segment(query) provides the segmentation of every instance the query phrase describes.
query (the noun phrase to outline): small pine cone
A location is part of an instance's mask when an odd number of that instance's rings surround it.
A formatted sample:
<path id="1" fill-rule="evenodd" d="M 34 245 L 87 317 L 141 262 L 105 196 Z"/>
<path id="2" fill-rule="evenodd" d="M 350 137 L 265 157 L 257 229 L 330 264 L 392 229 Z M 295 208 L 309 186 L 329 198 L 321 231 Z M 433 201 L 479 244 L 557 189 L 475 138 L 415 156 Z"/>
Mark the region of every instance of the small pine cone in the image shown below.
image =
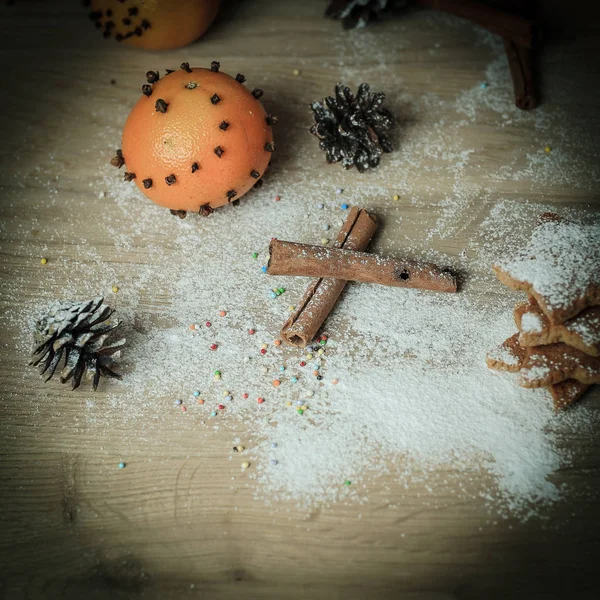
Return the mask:
<path id="1" fill-rule="evenodd" d="M 60 375 L 61 384 L 71 380 L 72 389 L 79 387 L 84 376 L 92 380 L 92 387 L 96 391 L 101 376 L 120 379 L 122 376 L 112 370 L 113 356 L 118 355 L 125 344 L 125 339 L 108 342 L 109 335 L 121 324 L 118 320 L 108 321 L 115 311 L 103 303 L 103 297 L 84 302 L 69 302 L 55 301 L 48 308 L 46 312 L 36 323 L 35 344 L 30 364 L 38 366 L 42 375 L 46 374 L 45 381 L 51 379 L 60 363 L 65 362 Z"/>
<path id="2" fill-rule="evenodd" d="M 327 97 L 321 102 L 311 103 L 315 123 L 309 131 L 320 140 L 320 148 L 326 152 L 326 158 L 329 163 L 342 162 L 343 167 L 347 169 L 355 166 L 360 173 L 379 165 L 381 154 L 391 152 L 393 148 L 388 137 L 390 130 L 395 126 L 395 120 L 391 112 L 382 106 L 385 101 L 385 94 L 371 92 L 368 84 L 364 83 L 359 86 L 356 96 L 345 85 L 337 84 L 335 88 L 335 97 Z"/>
<path id="3" fill-rule="evenodd" d="M 331 0 L 326 10 L 325 15 L 335 19 L 341 19 L 343 28 L 350 29 L 364 27 L 370 22 L 380 17 L 385 13 L 400 8 L 404 8 L 408 5 L 408 0 Z"/>

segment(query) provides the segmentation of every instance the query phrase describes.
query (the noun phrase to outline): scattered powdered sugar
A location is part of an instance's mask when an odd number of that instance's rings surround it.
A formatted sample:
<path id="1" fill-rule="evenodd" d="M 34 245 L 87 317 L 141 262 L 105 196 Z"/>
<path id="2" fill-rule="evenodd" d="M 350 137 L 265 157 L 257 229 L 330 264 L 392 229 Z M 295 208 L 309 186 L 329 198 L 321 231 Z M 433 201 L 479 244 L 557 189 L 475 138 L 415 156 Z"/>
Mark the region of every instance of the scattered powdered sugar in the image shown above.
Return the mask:
<path id="1" fill-rule="evenodd" d="M 521 331 L 525 333 L 541 333 L 543 330 L 543 324 L 541 318 L 536 314 L 531 312 L 527 312 L 522 315 L 521 321 Z"/>
<path id="2" fill-rule="evenodd" d="M 402 117 L 395 153 L 384 156 L 380 168 L 359 178 L 356 172 L 316 172 L 317 143 L 305 130 L 311 123 L 282 123 L 293 142 L 275 156 L 264 187 L 243 199 L 240 206 L 220 209 L 206 219 L 192 216 L 181 222 L 150 202 L 106 164 L 118 142 L 128 107 L 114 98 L 93 116 L 101 123 L 86 152 L 75 158 L 68 140 L 56 140 L 65 165 L 76 158 L 89 171 L 89 196 L 73 198 L 68 171 L 36 150 L 34 138 L 22 156 L 15 154 L 15 183 L 3 190 L 9 197 L 8 209 L 19 218 L 10 235 L 11 252 L 26 258 L 34 251 L 50 259 L 36 278 L 13 277 L 2 290 L 15 309 L 0 317 L 15 333 L 17 357 L 25 366 L 34 319 L 53 298 L 81 300 L 103 293 L 125 326 L 124 382 L 102 382 L 98 401 L 80 404 L 87 423 L 98 431 L 113 430 L 116 422 L 137 424 L 136 432 L 154 443 L 177 444 L 178 429 L 173 429 L 173 402 L 180 398 L 187 407 L 176 427 L 197 434 L 199 451 L 216 436 L 244 436 L 256 498 L 275 506 L 286 501 L 312 507 L 341 501 L 368 502 L 370 486 L 382 476 L 407 488 L 422 482 L 427 490 L 481 498 L 499 513 L 527 518 L 566 494 L 553 481 L 556 472 L 573 460 L 561 443 L 563 436 L 593 428 L 593 415 L 583 403 L 567 414 L 555 415 L 548 391 L 520 389 L 512 375 L 494 373 L 485 367 L 486 352 L 513 333 L 512 310 L 517 294 L 500 286 L 489 265 L 520 250 L 530 236 L 538 213 L 556 208 L 514 196 L 509 182 L 519 181 L 519 190 L 552 194 L 574 186 L 587 189 L 598 180 L 592 147 L 573 138 L 578 120 L 548 106 L 526 114 L 513 107 L 510 77 L 501 46 L 469 25 L 447 16 L 407 16 L 411 25 L 390 23 L 384 32 L 356 31 L 332 36 L 330 58 L 344 83 L 358 86 L 367 70 L 372 88 L 386 90 L 391 110 Z M 322 354 L 272 344 L 309 281 L 304 278 L 269 277 L 261 272 L 271 237 L 314 244 L 334 237 L 347 214 L 340 209 L 341 200 L 374 211 L 383 222 L 371 251 L 453 266 L 462 273 L 460 293 L 446 295 L 357 284 L 349 284 L 325 324 L 329 340 Z M 401 62 L 417 35 L 451 26 L 470 34 L 489 69 L 474 74 L 473 88 L 454 93 L 448 79 L 407 92 L 401 69 L 388 69 L 388 61 Z M 477 145 L 476 136 L 465 135 L 484 123 L 528 142 L 508 155 Z M 288 101 L 273 75 L 265 72 L 263 85 L 271 89 L 274 108 Z M 59 383 L 51 382 L 30 400 L 32 413 L 41 402 L 53 402 Z M 597 217 L 583 208 L 558 210 L 566 218 L 592 220 Z M 309 88 L 297 101 L 305 104 L 332 91 Z M 321 65 L 322 57 L 298 59 L 303 71 Z M 492 174 L 489 187 L 471 180 L 483 169 Z M 26 180 L 40 193 L 26 198 L 19 184 Z M 46 227 L 39 243 L 30 231 L 41 229 L 40 212 Z M 103 235 L 83 234 L 91 220 Z M 36 374 L 24 367 L 23 378 L 31 386 Z M 544 156 L 543 144 L 565 145 Z M 268 293 L 282 286 L 286 292 L 271 300 Z M 400 202 L 392 202 L 390 189 L 402 196 Z M 192 392 L 199 391 L 205 404 L 199 405 Z M 71 127 L 77 127 L 78 114 L 69 116 Z M 367 52 L 375 64 L 360 62 Z M 415 227 L 397 227 L 410 218 Z"/>
<path id="3" fill-rule="evenodd" d="M 576 317 L 565 323 L 565 328 L 581 337 L 582 342 L 588 346 L 600 346 L 600 308 L 594 307 L 586 310 Z"/>
<path id="4" fill-rule="evenodd" d="M 488 358 L 493 361 L 509 367 L 518 367 L 522 362 L 522 358 L 515 353 L 511 348 L 507 347 L 502 343 L 488 352 Z"/>

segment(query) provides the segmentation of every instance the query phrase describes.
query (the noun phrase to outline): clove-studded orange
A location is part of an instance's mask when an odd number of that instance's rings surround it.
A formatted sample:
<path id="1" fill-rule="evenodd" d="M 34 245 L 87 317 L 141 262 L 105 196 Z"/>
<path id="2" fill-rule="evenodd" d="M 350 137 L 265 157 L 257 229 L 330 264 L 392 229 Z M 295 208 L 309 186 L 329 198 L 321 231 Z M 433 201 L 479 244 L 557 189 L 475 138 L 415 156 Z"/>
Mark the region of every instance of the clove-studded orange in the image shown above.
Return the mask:
<path id="1" fill-rule="evenodd" d="M 219 9 L 220 0 L 91 0 L 89 16 L 105 38 L 112 38 L 121 43 L 141 48 L 157 50 L 182 47 L 191 43 L 203 35 L 215 18 Z"/>
<path id="2" fill-rule="evenodd" d="M 238 199 L 254 186 L 264 173 L 275 149 L 271 126 L 277 119 L 267 114 L 259 100 L 263 92 L 259 89 L 249 90 L 244 84 L 245 78 L 240 73 L 234 78 L 219 71 L 219 63 L 214 60 L 210 69 L 190 67 L 184 62 L 180 69 L 160 77 L 158 72 L 148 71 L 147 82 L 142 88 L 143 94 L 129 115 L 122 135 L 122 149 L 111 162 L 116 167 L 126 164 L 125 179 L 134 182 L 145 195 L 158 204 L 183 217 L 189 211 L 207 214 L 213 209 Z"/>

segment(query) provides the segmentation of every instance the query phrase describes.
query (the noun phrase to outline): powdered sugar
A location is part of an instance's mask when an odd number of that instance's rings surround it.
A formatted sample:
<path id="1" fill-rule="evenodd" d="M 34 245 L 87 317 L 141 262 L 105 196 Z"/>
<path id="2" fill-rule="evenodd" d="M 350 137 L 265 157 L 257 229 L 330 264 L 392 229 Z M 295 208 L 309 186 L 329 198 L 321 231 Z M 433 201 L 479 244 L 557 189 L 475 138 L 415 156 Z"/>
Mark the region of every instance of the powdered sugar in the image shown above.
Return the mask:
<path id="1" fill-rule="evenodd" d="M 538 315 L 534 313 L 530 312 L 525 312 L 521 319 L 521 331 L 524 333 L 541 333 L 543 330 L 543 325 L 542 321 Z"/>

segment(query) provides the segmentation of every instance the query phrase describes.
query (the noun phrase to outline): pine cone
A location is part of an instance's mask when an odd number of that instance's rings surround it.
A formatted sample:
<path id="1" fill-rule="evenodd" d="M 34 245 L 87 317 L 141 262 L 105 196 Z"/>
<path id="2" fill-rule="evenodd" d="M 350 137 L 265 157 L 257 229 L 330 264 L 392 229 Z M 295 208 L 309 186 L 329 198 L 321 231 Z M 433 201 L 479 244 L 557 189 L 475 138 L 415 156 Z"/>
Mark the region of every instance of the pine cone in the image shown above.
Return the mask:
<path id="1" fill-rule="evenodd" d="M 382 153 L 394 150 L 387 136 L 389 130 L 396 124 L 392 114 L 382 106 L 385 100 L 385 93 L 371 93 L 368 84 L 364 83 L 360 85 L 355 97 L 348 87 L 338 83 L 335 88 L 335 97 L 326 97 L 323 102 L 315 102 L 310 105 L 316 122 L 309 131 L 320 140 L 320 148 L 326 152 L 327 162 L 332 163 L 341 161 L 345 169 L 355 166 L 361 172 L 378 166 Z"/>
<path id="2" fill-rule="evenodd" d="M 407 0 L 332 0 L 329 4 L 326 10 L 325 15 L 329 17 L 342 20 L 343 29 L 351 29 L 357 27 L 364 27 L 371 21 L 379 17 L 382 13 L 397 8 L 404 8 L 407 4 Z"/>
<path id="3" fill-rule="evenodd" d="M 61 384 L 72 378 L 72 389 L 78 388 L 84 375 L 92 379 L 92 387 L 96 390 L 101 376 L 120 379 L 122 376 L 112 371 L 113 356 L 125 345 L 125 338 L 105 345 L 110 333 L 121 324 L 118 320 L 111 322 L 107 321 L 115 311 L 103 303 L 104 298 L 100 297 L 86 302 L 67 302 L 55 301 L 49 306 L 46 314 L 36 322 L 35 346 L 30 364 L 40 366 L 40 374 L 46 374 L 45 382 L 51 379 L 62 358 L 65 364 L 60 376 Z"/>

